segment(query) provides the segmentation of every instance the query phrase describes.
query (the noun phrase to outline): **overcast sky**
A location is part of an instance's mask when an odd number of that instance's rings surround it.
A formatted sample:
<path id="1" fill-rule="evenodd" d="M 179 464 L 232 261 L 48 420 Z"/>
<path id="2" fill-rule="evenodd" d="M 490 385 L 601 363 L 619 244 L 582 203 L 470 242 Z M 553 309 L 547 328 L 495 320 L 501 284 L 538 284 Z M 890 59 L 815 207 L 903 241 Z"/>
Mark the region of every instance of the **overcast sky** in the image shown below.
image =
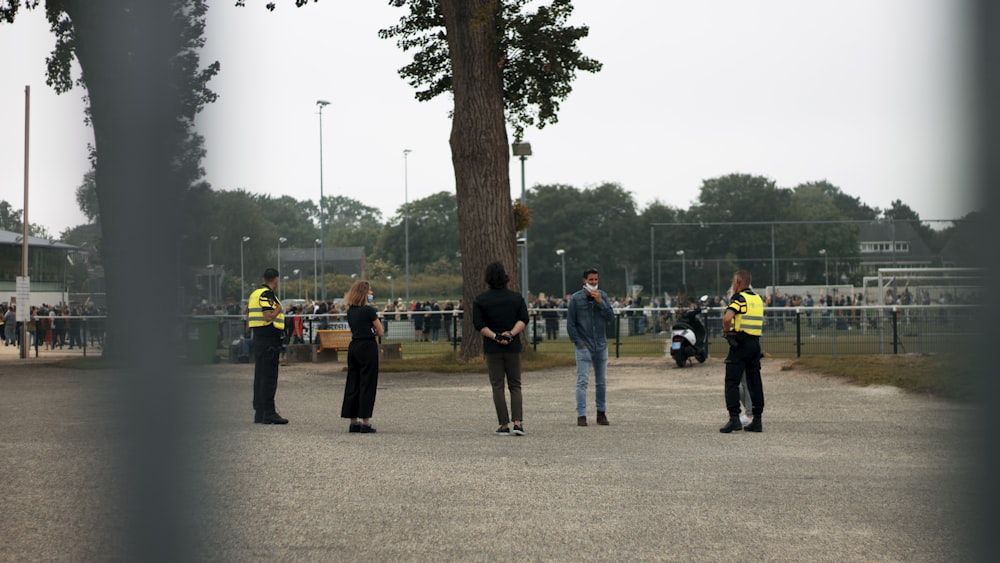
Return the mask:
<path id="1" fill-rule="evenodd" d="M 575 0 L 574 23 L 590 25 L 591 35 L 579 45 L 586 54 L 604 63 L 603 72 L 579 76 L 554 125 L 525 132 L 534 153 L 526 162 L 527 185 L 564 183 L 581 189 L 612 181 L 633 194 L 640 209 L 655 200 L 686 209 L 697 197 L 702 180 L 732 173 L 763 175 L 788 188 L 825 179 L 868 205 L 883 208 L 900 198 L 925 219 L 955 219 L 976 208 L 965 172 L 972 157 L 965 142 L 969 121 L 963 3 L 950 0 L 889 0 L 771 1 Z M 220 99 L 202 112 L 199 123 L 209 153 L 204 165 L 212 187 L 318 200 L 320 185 L 320 140 L 317 98 L 332 102 L 323 111 L 323 194 L 344 195 L 380 209 L 388 220 L 404 202 L 455 189 L 448 142 L 450 97 L 420 104 L 396 71 L 411 59 L 391 42 L 378 39 L 376 30 L 393 25 L 404 12 L 378 0 L 348 2 L 327 0 L 297 10 L 290 4 L 270 13 L 257 3 L 239 10 L 232 0 L 211 1 L 203 64 L 219 59 L 223 70 L 210 85 Z M 40 10 L 22 15 L 14 25 L 0 25 L 0 52 L 3 56 L 0 96 L 0 198 L 21 209 L 23 201 L 24 87 L 31 85 L 30 219 L 55 234 L 86 221 L 75 202 L 75 191 L 87 169 L 86 144 L 93 137 L 83 124 L 81 89 L 57 97 L 44 82 L 45 60 L 54 43 Z M 512 197 L 520 196 L 520 163 L 511 159 Z M 405 175 L 403 149 L 411 150 Z"/>

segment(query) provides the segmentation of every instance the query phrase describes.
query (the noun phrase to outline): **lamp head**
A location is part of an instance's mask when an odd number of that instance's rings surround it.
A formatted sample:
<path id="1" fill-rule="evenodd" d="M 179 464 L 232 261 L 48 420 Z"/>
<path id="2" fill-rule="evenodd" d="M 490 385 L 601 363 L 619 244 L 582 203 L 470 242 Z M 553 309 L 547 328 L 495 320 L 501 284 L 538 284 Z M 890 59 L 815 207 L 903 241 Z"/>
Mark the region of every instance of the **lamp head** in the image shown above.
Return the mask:
<path id="1" fill-rule="evenodd" d="M 330 104 L 330 102 L 329 101 L 320 99 L 316 101 L 316 104 L 321 108 L 325 106 Z"/>
<path id="2" fill-rule="evenodd" d="M 512 143 L 512 152 L 513 156 L 531 156 L 532 152 L 530 143 L 517 141 L 517 142 Z"/>

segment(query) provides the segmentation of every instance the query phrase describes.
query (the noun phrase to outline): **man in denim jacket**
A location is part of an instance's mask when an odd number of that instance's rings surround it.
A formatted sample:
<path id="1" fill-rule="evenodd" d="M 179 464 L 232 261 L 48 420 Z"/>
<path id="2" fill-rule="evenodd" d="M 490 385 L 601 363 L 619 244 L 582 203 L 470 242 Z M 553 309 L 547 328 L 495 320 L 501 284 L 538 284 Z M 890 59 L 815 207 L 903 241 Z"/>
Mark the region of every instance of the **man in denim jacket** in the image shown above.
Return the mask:
<path id="1" fill-rule="evenodd" d="M 606 327 L 614 318 L 614 312 L 606 293 L 598 289 L 599 275 L 596 269 L 590 268 L 583 272 L 584 287 L 571 296 L 567 313 L 567 333 L 575 348 L 575 355 L 577 370 L 576 397 L 578 426 L 587 426 L 586 411 L 586 397 L 589 374 L 592 364 L 594 373 L 597 420 L 598 425 L 609 425 L 606 415 L 606 377 L 608 357 L 606 334 Z"/>

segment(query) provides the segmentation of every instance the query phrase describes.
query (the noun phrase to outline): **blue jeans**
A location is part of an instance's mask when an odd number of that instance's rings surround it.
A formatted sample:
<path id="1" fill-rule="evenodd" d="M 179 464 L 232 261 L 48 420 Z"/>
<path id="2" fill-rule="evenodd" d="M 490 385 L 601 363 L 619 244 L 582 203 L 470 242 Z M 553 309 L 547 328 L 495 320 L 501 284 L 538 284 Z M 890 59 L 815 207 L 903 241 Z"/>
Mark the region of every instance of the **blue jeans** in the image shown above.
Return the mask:
<path id="1" fill-rule="evenodd" d="M 590 369 L 593 365 L 595 387 L 596 411 L 601 412 L 606 412 L 606 382 L 608 355 L 607 348 L 592 353 L 588 348 L 575 348 L 575 355 L 577 370 L 576 396 L 577 416 L 586 416 L 586 403 L 587 389 Z"/>

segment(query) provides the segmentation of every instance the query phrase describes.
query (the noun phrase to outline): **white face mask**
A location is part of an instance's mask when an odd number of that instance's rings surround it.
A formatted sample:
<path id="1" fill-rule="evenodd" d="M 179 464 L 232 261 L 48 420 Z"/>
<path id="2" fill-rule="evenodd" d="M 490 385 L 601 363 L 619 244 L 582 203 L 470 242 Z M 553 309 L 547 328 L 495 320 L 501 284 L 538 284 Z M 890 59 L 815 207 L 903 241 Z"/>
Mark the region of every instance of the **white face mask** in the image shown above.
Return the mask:
<path id="1" fill-rule="evenodd" d="M 367 301 L 370 305 L 371 304 L 374 302 L 374 298 L 373 294 L 369 294 L 367 297 Z"/>
<path id="2" fill-rule="evenodd" d="M 598 289 L 598 285 L 596 284 L 592 285 L 588 284 L 584 284 L 584 287 L 590 291 L 597 291 Z"/>

